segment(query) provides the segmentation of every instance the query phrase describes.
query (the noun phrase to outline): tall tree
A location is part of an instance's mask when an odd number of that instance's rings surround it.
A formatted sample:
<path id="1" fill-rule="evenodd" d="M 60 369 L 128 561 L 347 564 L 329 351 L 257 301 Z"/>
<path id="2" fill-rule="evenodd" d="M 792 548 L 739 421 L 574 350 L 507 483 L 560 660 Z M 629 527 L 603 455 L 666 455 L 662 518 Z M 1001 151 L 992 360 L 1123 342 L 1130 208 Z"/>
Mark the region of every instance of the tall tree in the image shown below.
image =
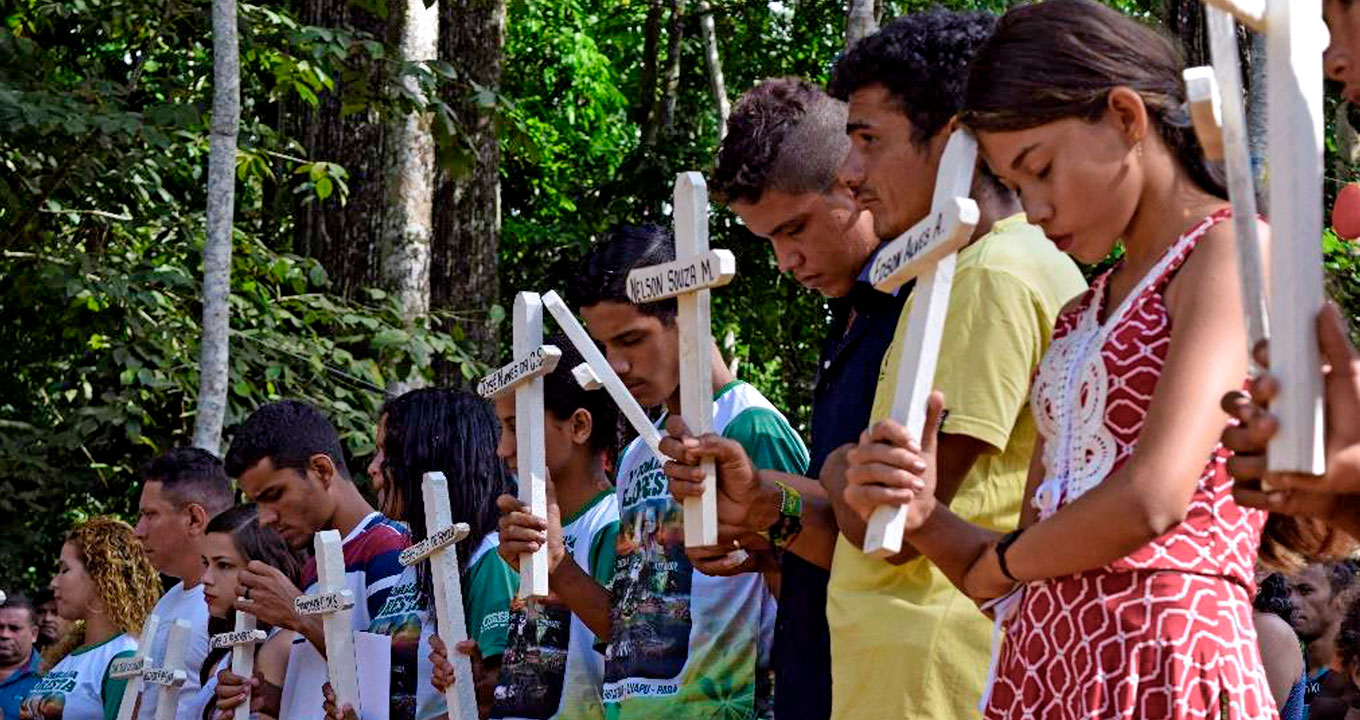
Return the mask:
<path id="1" fill-rule="evenodd" d="M 347 173 L 347 197 L 327 179 L 327 192 L 296 195 L 294 251 L 321 262 L 339 295 L 356 298 L 364 288 L 381 285 L 379 243 L 387 202 L 385 152 L 386 123 L 378 122 L 378 114 L 371 106 L 381 97 L 387 76 L 380 61 L 369 53 L 352 51 L 332 71 L 334 91 L 319 94 L 316 104 L 292 103 L 289 132 L 300 139 L 308 159 L 337 164 Z M 388 37 L 388 21 L 350 0 L 304 0 L 301 21 L 307 25 L 364 33 L 380 40 Z"/>
<path id="2" fill-rule="evenodd" d="M 430 299 L 430 251 L 434 186 L 435 151 L 430 112 L 413 112 L 394 118 L 387 132 L 387 163 L 386 182 L 388 198 L 381 239 L 383 277 L 385 286 L 395 293 L 403 317 L 409 323 L 428 314 Z M 396 27 L 398 36 L 393 44 L 402 63 L 424 62 L 436 60 L 439 22 L 437 2 L 427 7 L 424 0 L 404 0 Z M 415 79 L 408 74 L 401 77 L 405 92 L 424 101 L 423 93 Z"/>
<path id="3" fill-rule="evenodd" d="M 700 29 L 712 92 L 719 119 L 718 133 L 720 142 L 726 132 L 726 124 L 730 111 L 730 105 L 727 95 L 712 8 L 708 0 L 699 0 L 698 7 Z"/>
<path id="4" fill-rule="evenodd" d="M 203 257 L 204 271 L 202 331 L 198 403 L 193 444 L 215 454 L 219 453 L 227 400 L 229 342 L 229 305 L 235 183 L 235 163 L 240 115 L 240 76 L 236 0 L 212 0 L 213 51 L 213 113 L 211 123 L 205 239 Z"/>
<path id="5" fill-rule="evenodd" d="M 643 130 L 643 144 L 649 146 L 654 145 L 659 137 L 673 128 L 676 104 L 681 72 L 681 60 L 684 31 L 683 18 L 687 0 L 671 0 L 671 12 L 668 30 L 668 42 L 665 71 L 660 95 L 656 97 L 653 109 Z"/>
<path id="6" fill-rule="evenodd" d="M 455 68 L 463 82 L 448 85 L 444 99 L 452 108 L 465 137 L 463 168 L 443 169 L 435 192 L 434 233 L 432 248 L 431 290 L 433 306 L 454 312 L 481 360 L 495 363 L 498 349 L 497 329 L 489 310 L 500 298 L 497 256 L 501 226 L 498 146 L 495 121 L 496 95 L 500 82 L 506 18 L 505 0 L 446 0 L 440 4 L 439 56 Z M 450 371 L 441 371 L 443 383 L 455 380 Z"/>
<path id="7" fill-rule="evenodd" d="M 878 28 L 875 0 L 848 0 L 845 42 L 846 48 L 850 48 L 858 41 L 876 32 Z"/>

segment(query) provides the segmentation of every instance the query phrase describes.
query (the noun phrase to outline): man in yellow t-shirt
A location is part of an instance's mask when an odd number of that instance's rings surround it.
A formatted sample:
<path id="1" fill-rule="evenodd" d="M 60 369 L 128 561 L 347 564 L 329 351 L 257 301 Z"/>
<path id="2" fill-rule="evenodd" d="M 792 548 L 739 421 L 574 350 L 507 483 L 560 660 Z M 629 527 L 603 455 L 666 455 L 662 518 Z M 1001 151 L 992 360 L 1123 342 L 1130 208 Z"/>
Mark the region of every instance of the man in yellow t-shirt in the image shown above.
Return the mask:
<path id="1" fill-rule="evenodd" d="M 948 397 L 948 414 L 940 435 L 938 497 L 969 522 L 1001 530 L 1016 527 L 1036 431 L 1028 406 L 1029 384 L 1062 306 L 1086 287 L 1075 264 L 1024 218 L 1015 196 L 981 165 L 972 190 L 983 214 L 972 242 L 959 253 L 934 386 Z M 911 548 L 885 561 L 861 552 L 865 523 L 843 503 L 843 465 L 832 459 L 822 474 L 841 532 L 834 552 L 827 608 L 832 640 L 834 719 L 974 718 L 989 666 L 991 622 L 928 561 Z M 855 45 L 834 68 L 829 93 L 848 102 L 851 149 L 841 176 L 875 218 L 875 232 L 884 239 L 895 237 L 928 214 L 938 163 L 962 100 L 967 64 L 994 24 L 991 15 L 938 10 L 904 17 Z M 901 314 L 894 340 L 882 364 L 871 422 L 889 416 L 910 310 Z M 953 100 L 952 108 L 941 108 L 940 97 Z"/>

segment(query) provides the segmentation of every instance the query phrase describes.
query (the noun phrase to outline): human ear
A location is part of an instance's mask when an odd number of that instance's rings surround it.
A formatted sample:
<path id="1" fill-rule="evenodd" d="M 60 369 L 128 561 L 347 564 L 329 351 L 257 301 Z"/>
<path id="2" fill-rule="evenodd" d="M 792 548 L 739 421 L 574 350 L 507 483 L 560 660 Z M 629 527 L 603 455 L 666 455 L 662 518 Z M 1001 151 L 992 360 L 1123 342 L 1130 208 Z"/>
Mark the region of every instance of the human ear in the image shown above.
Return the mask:
<path id="1" fill-rule="evenodd" d="M 583 445 L 589 442 L 593 429 L 593 418 L 588 410 L 582 408 L 578 408 L 573 413 L 570 420 L 570 433 L 573 444 Z"/>
<path id="2" fill-rule="evenodd" d="M 329 456 L 323 453 L 315 453 L 309 459 L 309 464 L 308 471 L 315 474 L 323 489 L 329 490 L 337 475 L 337 469 Z"/>
<path id="3" fill-rule="evenodd" d="M 1129 88 L 1122 85 L 1113 89 L 1108 93 L 1106 119 L 1111 122 L 1130 147 L 1135 146 L 1147 136 L 1150 122 L 1146 105 L 1141 95 Z"/>
<path id="4" fill-rule="evenodd" d="M 204 531 L 209 520 L 206 510 L 202 505 L 195 503 L 189 503 L 186 508 L 188 516 L 188 529 L 191 534 L 202 534 Z"/>

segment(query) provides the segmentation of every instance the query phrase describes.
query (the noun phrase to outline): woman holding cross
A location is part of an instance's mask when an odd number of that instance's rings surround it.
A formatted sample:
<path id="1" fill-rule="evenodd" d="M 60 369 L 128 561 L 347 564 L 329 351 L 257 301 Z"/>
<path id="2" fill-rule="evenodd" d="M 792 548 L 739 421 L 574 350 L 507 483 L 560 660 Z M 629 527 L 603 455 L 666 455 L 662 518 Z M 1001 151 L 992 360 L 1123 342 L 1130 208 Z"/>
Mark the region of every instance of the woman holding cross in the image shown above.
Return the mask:
<path id="1" fill-rule="evenodd" d="M 933 441 L 944 401 L 936 394 L 921 444 L 891 421 L 873 427 L 850 454 L 846 500 L 867 516 L 878 503 L 909 504 L 908 539 L 970 596 L 996 611 L 1003 634 L 985 707 L 985 717 L 1255 718 L 1275 715 L 1275 705 L 1262 669 L 1250 612 L 1256 560 L 1266 515 L 1235 504 L 1218 439 L 1228 419 L 1217 403 L 1222 393 L 1242 386 L 1247 374 L 1246 339 L 1226 193 L 1206 162 L 1186 116 L 1180 57 L 1168 41 L 1142 24 L 1088 0 L 1050 0 L 1010 10 L 973 61 L 963 115 L 993 173 L 1019 193 L 1026 212 L 1061 250 L 1086 263 L 1098 263 L 1122 242 L 1124 257 L 1064 310 L 1034 380 L 1031 404 L 1041 436 L 1032 464 L 1020 529 L 1005 535 L 966 523 L 934 501 Z"/>
<path id="2" fill-rule="evenodd" d="M 232 632 L 236 601 L 243 589 L 237 582 L 238 573 L 251 561 L 259 561 L 279 570 L 295 585 L 300 584 L 302 563 L 290 546 L 276 531 L 258 525 L 258 509 L 252 503 L 231 508 L 213 517 L 205 529 L 202 582 L 210 617 L 208 628 L 210 635 Z M 278 718 L 290 646 L 296 634 L 290 631 L 277 631 L 266 623 L 257 628 L 269 632 L 269 637 L 256 651 L 255 669 L 258 683 L 251 694 L 252 710 L 263 718 Z M 218 672 L 229 667 L 232 652 L 226 648 L 213 648 L 208 654 L 200 671 L 200 695 L 196 702 L 204 707 L 204 719 L 231 720 L 233 709 L 245 699 L 234 696 L 222 706 L 213 701 L 216 697 Z"/>

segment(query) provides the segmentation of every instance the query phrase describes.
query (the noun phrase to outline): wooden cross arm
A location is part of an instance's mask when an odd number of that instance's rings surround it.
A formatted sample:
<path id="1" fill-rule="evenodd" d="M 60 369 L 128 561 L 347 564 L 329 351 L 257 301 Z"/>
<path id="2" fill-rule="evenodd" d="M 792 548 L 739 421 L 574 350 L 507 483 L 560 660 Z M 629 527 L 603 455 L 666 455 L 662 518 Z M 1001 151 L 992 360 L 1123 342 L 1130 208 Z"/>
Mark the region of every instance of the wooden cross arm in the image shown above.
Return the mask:
<path id="1" fill-rule="evenodd" d="M 143 671 L 142 678 L 145 683 L 168 687 L 178 687 L 183 685 L 187 678 L 187 673 L 181 669 L 159 668 L 150 668 Z"/>
<path id="2" fill-rule="evenodd" d="M 244 645 L 262 642 L 267 638 L 267 633 L 262 630 L 246 630 L 217 634 L 212 636 L 210 640 L 210 646 L 215 649 L 224 649 L 239 645 Z"/>
<path id="3" fill-rule="evenodd" d="M 307 615 L 322 614 L 347 610 L 354 606 L 354 597 L 352 591 L 346 589 L 335 592 L 307 595 L 296 598 L 295 603 L 295 609 L 299 615 Z"/>
<path id="4" fill-rule="evenodd" d="M 109 667 L 109 676 L 114 679 L 128 679 L 142 674 L 146 668 L 146 660 L 145 656 L 137 656 L 139 657 L 127 658 L 113 661 Z"/>
<path id="5" fill-rule="evenodd" d="M 1190 115 L 1196 135 L 1204 151 L 1205 157 L 1212 162 L 1223 162 L 1225 155 L 1223 125 L 1222 99 L 1214 68 L 1210 66 L 1199 66 L 1185 69 L 1182 74 L 1186 85 Z"/>
<path id="6" fill-rule="evenodd" d="M 516 386 L 533 379 L 551 373 L 555 368 L 561 356 L 560 349 L 552 345 L 541 345 L 523 357 L 515 360 L 491 373 L 479 383 L 477 389 L 479 394 L 488 399 L 494 399 L 514 390 Z"/>
<path id="7" fill-rule="evenodd" d="M 874 287 L 883 292 L 892 293 L 910 280 L 934 267 L 941 259 L 957 251 L 968 243 L 980 218 L 980 212 L 976 202 L 969 198 L 952 198 L 939 209 L 935 210 L 891 242 L 878 253 L 870 270 L 870 280 Z"/>
<path id="8" fill-rule="evenodd" d="M 1267 32 L 1267 0 L 1202 0 L 1205 4 L 1213 6 L 1231 14 L 1244 25 L 1257 32 Z"/>
<path id="9" fill-rule="evenodd" d="M 638 304 L 654 302 L 674 297 L 686 293 L 723 286 L 731 282 L 736 273 L 736 257 L 729 251 L 720 249 L 662 264 L 634 269 L 627 275 L 627 292 L 631 301 Z"/>
<path id="10" fill-rule="evenodd" d="M 421 561 L 438 551 L 446 548 L 467 537 L 470 532 L 470 526 L 465 523 L 456 523 L 432 534 L 424 540 L 409 547 L 400 553 L 399 560 L 403 566 L 413 565 Z"/>

